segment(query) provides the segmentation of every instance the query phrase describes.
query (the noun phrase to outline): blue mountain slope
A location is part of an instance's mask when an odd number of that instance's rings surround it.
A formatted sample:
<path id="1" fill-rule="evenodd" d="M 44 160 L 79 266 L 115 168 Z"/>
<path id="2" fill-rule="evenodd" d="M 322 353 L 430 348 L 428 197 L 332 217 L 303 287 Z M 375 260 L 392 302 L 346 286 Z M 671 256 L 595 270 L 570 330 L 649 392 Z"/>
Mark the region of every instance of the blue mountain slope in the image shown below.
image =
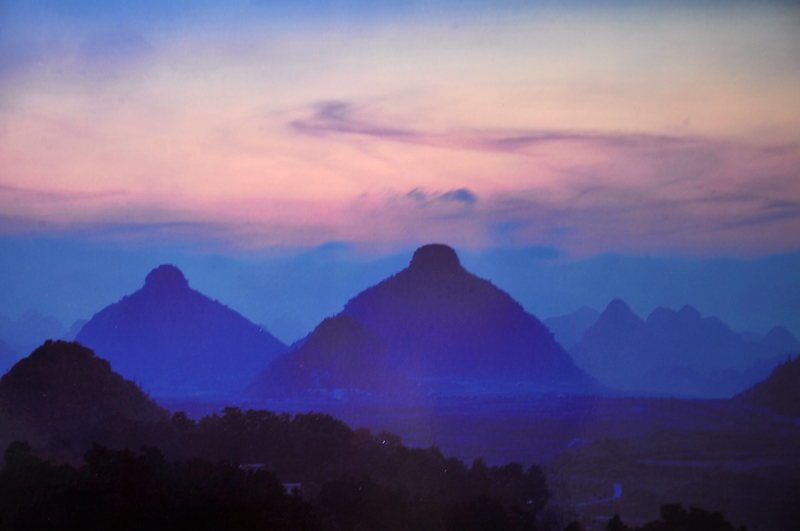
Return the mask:
<path id="1" fill-rule="evenodd" d="M 239 393 L 273 358 L 286 351 L 286 346 L 262 328 L 252 323 L 236 312 L 190 288 L 182 273 L 174 266 L 162 265 L 148 274 L 143 288 L 100 311 L 81 330 L 75 340 L 94 350 L 97 355 L 109 361 L 115 371 L 140 383 L 144 389 L 157 396 L 226 395 Z"/>
<path id="2" fill-rule="evenodd" d="M 386 345 L 377 334 L 349 316 L 342 314 L 323 320 L 297 349 L 273 361 L 268 368 L 261 373 L 247 389 L 251 396 L 262 398 L 271 397 L 285 397 L 310 394 L 328 398 L 340 398 L 355 392 L 361 395 L 379 395 L 408 396 L 412 389 L 411 383 L 390 367 Z"/>
<path id="3" fill-rule="evenodd" d="M 398 381 L 408 381 L 430 385 L 433 392 L 467 394 L 486 392 L 490 388 L 497 392 L 511 392 L 524 388 L 526 392 L 590 392 L 598 389 L 595 381 L 575 366 L 568 354 L 554 339 L 552 333 L 535 317 L 527 312 L 504 291 L 464 270 L 454 250 L 444 245 L 434 244 L 418 248 L 407 268 L 359 294 L 347 303 L 340 315 L 347 316 L 374 333 L 384 347 L 380 354 Z M 277 362 L 272 369 L 289 370 L 282 364 Z M 312 335 L 300 351 L 311 343 Z M 298 363 L 294 370 L 301 371 Z"/>

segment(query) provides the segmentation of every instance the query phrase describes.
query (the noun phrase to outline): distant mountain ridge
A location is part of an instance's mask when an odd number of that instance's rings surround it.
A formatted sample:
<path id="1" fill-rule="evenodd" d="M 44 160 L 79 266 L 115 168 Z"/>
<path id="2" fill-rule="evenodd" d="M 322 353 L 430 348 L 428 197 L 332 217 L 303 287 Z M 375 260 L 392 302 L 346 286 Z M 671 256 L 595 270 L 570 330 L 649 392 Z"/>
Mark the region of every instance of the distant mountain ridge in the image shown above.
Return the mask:
<path id="1" fill-rule="evenodd" d="M 800 343 L 783 327 L 776 327 L 756 343 L 749 342 L 715 317 L 703 317 L 693 306 L 687 305 L 677 311 L 658 307 L 644 321 L 623 301 L 616 299 L 610 303 L 594 325 L 587 329 L 582 339 L 569 350 L 577 364 L 607 386 L 625 391 L 680 396 L 713 397 L 728 397 L 765 377 L 778 361 L 778 357 L 800 349 Z"/>
<path id="2" fill-rule="evenodd" d="M 599 319 L 600 313 L 594 309 L 583 306 L 575 312 L 571 314 L 544 319 L 543 322 L 554 334 L 555 338 L 562 346 L 568 350 L 580 341 L 586 331 Z"/>
<path id="3" fill-rule="evenodd" d="M 274 357 L 286 351 L 286 346 L 264 329 L 252 323 L 236 312 L 192 289 L 179 269 L 171 265 L 161 265 L 147 275 L 143 288 L 98 312 L 82 328 L 76 337 L 77 341 L 93 349 L 98 355 L 109 361 L 114 369 L 124 376 L 140 382 L 144 389 L 157 396 L 218 395 L 238 394 Z"/>
<path id="4" fill-rule="evenodd" d="M 339 315 L 347 316 L 375 333 L 385 345 L 387 366 L 401 378 L 428 385 L 440 392 L 446 393 L 458 388 L 468 393 L 475 392 L 490 382 L 527 382 L 530 389 L 552 392 L 585 392 L 598 388 L 595 381 L 576 367 L 567 353 L 553 338 L 552 333 L 534 316 L 524 311 L 521 305 L 488 281 L 479 278 L 464 269 L 455 251 L 446 245 L 430 244 L 416 250 L 408 267 L 352 298 Z M 279 365 L 277 361 L 266 372 L 275 371 Z M 263 387 L 258 391 L 269 394 L 270 390 Z M 262 383 L 268 377 L 261 375 Z"/>
<path id="5" fill-rule="evenodd" d="M 64 341 L 70 342 L 74 341 L 78 334 L 82 328 L 88 321 L 88 319 L 79 319 L 72 323 L 70 328 L 60 339 Z"/>
<path id="6" fill-rule="evenodd" d="M 4 316 L 0 316 L 0 338 L 8 344 L 16 353 L 18 357 L 23 357 L 29 354 L 47 339 L 55 340 L 61 338 L 67 331 L 62 323 L 52 316 L 46 316 L 33 309 L 28 309 L 16 319 L 12 320 Z"/>

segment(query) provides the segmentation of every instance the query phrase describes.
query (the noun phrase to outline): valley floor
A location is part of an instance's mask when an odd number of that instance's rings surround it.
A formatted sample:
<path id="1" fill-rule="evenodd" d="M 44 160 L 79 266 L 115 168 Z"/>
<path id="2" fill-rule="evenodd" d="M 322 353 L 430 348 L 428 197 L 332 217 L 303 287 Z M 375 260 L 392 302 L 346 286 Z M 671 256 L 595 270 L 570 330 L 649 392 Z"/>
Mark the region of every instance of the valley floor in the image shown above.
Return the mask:
<path id="1" fill-rule="evenodd" d="M 291 413 L 321 411 L 343 420 L 353 428 L 368 426 L 374 434 L 384 430 L 397 434 L 411 447 L 439 446 L 443 453 L 463 460 L 468 464 L 481 456 L 489 465 L 517 461 L 524 465 L 543 464 L 555 495 L 552 506 L 582 522 L 586 529 L 600 529 L 617 512 L 630 524 L 654 520 L 662 503 L 677 503 L 721 512 L 731 521 L 752 530 L 790 529 L 800 518 L 800 423 L 724 400 L 695 400 L 574 396 L 533 396 L 508 398 L 440 399 L 426 403 L 408 404 L 361 401 L 279 401 L 232 404 L 245 409 L 264 409 Z M 162 398 L 158 403 L 174 411 L 182 410 L 197 418 L 231 404 Z"/>

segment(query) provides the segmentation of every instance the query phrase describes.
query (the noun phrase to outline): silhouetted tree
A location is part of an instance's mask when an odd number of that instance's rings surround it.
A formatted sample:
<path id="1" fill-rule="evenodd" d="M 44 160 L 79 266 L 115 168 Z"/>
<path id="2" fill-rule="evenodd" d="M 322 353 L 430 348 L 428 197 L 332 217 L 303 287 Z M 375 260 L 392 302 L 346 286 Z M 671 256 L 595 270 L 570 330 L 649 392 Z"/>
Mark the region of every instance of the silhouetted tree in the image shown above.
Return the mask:
<path id="1" fill-rule="evenodd" d="M 663 504 L 660 509 L 660 516 L 659 520 L 647 523 L 643 527 L 632 528 L 623 523 L 619 515 L 615 515 L 606 525 L 606 529 L 610 531 L 737 531 L 734 525 L 726 521 L 720 512 L 711 512 L 695 507 L 690 507 L 688 511 L 680 504 Z M 746 531 L 743 525 L 738 531 Z"/>
<path id="2" fill-rule="evenodd" d="M 277 477 L 265 471 L 246 472 L 229 463 L 196 460 L 169 463 L 158 449 L 144 447 L 138 454 L 129 450 L 115 451 L 95 444 L 85 455 L 85 465 L 78 469 L 67 465 L 55 466 L 34 456 L 26 443 L 12 443 L 6 452 L 6 465 L 0 473 L 0 530 L 51 529 L 94 529 L 137 530 L 141 529 L 246 530 L 313 530 L 320 528 L 310 506 L 298 497 L 286 494 Z"/>
<path id="3" fill-rule="evenodd" d="M 631 528 L 624 523 L 620 518 L 619 514 L 617 514 L 607 523 L 606 528 L 609 531 L 631 531 Z"/>

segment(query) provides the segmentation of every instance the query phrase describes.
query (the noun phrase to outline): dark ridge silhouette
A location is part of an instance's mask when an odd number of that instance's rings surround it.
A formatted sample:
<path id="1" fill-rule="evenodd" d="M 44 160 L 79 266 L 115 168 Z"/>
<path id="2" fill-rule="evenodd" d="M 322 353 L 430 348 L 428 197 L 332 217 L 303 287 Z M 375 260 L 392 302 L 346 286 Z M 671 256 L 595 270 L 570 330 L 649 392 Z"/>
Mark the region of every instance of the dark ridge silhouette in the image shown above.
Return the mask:
<path id="1" fill-rule="evenodd" d="M 734 399 L 743 403 L 754 406 L 767 408 L 776 414 L 789 417 L 800 417 L 800 356 L 796 356 L 793 360 L 790 358 L 776 367 L 768 378 L 734 397 Z"/>
<path id="2" fill-rule="evenodd" d="M 36 431 L 42 433 L 58 432 L 62 427 L 71 430 L 77 426 L 89 425 L 111 417 L 154 422 L 168 417 L 168 412 L 162 409 L 133 383 L 112 372 L 110 364 L 79 343 L 49 340 L 27 357 L 20 360 L 0 379 L 0 407 L 12 417 L 25 421 Z"/>
<path id="3" fill-rule="evenodd" d="M 418 384 L 423 381 L 440 392 L 456 389 L 470 393 L 479 393 L 482 386 L 500 382 L 518 382 L 528 384 L 527 392 L 584 392 L 596 389 L 596 383 L 574 365 L 569 356 L 537 318 L 527 312 L 507 294 L 490 283 L 471 274 L 462 267 L 455 251 L 446 245 L 434 244 L 421 247 L 415 252 L 408 268 L 357 295 L 347 303 L 341 315 L 350 317 L 375 333 L 385 345 L 387 365 L 391 371 Z M 269 394 L 270 389 L 260 388 L 258 393 Z"/>
<path id="4" fill-rule="evenodd" d="M 604 385 L 625 391 L 661 395 L 705 397 L 710 398 L 729 397 L 765 377 L 786 354 L 800 349 L 797 341 L 784 327 L 777 327 L 755 342 L 749 342 L 715 317 L 703 317 L 693 306 L 687 305 L 677 311 L 664 308 L 656 308 L 645 321 L 638 317 L 623 300 L 614 299 L 570 351 L 577 364 Z"/>
<path id="5" fill-rule="evenodd" d="M 600 313 L 596 310 L 584 306 L 572 314 L 555 317 L 547 318 L 543 322 L 553 333 L 556 339 L 564 348 L 569 349 L 580 341 L 586 331 L 598 320 Z"/>
<path id="6" fill-rule="evenodd" d="M 179 269 L 171 265 L 161 265 L 148 274 L 143 288 L 102 310 L 83 326 L 76 339 L 110 362 L 124 377 L 135 378 L 148 392 L 161 396 L 218 395 L 225 396 L 239 393 L 274 357 L 286 351 L 286 346 L 262 328 L 252 323 L 236 312 L 192 289 Z"/>
<path id="7" fill-rule="evenodd" d="M 339 397 L 353 393 L 368 393 L 374 395 L 408 393 L 411 385 L 391 369 L 385 344 L 377 334 L 349 316 L 338 315 L 324 320 L 298 349 L 273 361 L 268 368 L 261 372 L 248 389 L 248 394 L 259 397 L 283 395 L 287 396 L 308 392 L 327 397 Z"/>

